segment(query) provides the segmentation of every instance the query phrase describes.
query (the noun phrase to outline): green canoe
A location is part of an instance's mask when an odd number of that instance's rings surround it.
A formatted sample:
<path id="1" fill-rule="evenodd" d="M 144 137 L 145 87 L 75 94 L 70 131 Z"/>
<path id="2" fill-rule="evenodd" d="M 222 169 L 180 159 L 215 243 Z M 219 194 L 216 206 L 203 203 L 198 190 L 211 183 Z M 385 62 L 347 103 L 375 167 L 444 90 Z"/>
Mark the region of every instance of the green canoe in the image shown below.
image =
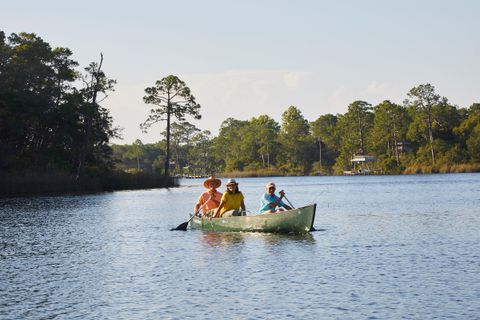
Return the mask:
<path id="1" fill-rule="evenodd" d="M 313 226 L 315 216 L 316 204 L 312 204 L 307 206 L 278 213 L 268 214 L 261 214 L 249 216 L 235 216 L 220 218 L 213 218 L 213 219 L 194 217 L 191 221 L 191 228 L 200 229 L 208 231 L 245 232 L 259 232 L 282 233 L 305 233 L 310 231 Z"/>

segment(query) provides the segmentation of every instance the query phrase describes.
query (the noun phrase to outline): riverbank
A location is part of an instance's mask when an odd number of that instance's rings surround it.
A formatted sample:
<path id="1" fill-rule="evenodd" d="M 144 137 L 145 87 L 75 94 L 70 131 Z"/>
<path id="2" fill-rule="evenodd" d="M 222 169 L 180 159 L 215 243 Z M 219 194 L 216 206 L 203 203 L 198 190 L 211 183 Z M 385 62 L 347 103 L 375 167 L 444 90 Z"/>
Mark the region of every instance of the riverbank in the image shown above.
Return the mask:
<path id="1" fill-rule="evenodd" d="M 454 164 L 452 165 L 447 164 L 438 166 L 422 165 L 413 165 L 406 168 L 403 172 L 403 174 L 423 174 L 446 173 L 473 173 L 480 172 L 480 164 Z"/>
<path id="2" fill-rule="evenodd" d="M 455 164 L 451 165 L 449 164 L 436 166 L 416 164 L 407 167 L 400 172 L 387 172 L 377 173 L 381 171 L 372 170 L 368 175 L 394 175 L 403 174 L 407 175 L 414 174 L 435 174 L 458 173 L 475 173 L 480 172 L 480 164 L 475 163 L 473 164 Z M 231 177 L 235 178 L 281 176 L 283 177 L 294 176 L 304 176 L 300 172 L 292 173 L 286 173 L 276 169 L 262 169 L 258 170 L 252 170 L 238 171 L 224 172 L 217 175 L 219 177 Z M 327 169 L 320 171 L 313 171 L 306 176 L 337 176 L 346 175 L 343 173 L 334 173 L 332 170 Z"/>
<path id="3" fill-rule="evenodd" d="M 128 173 L 116 171 L 102 173 L 90 174 L 78 179 L 75 176 L 57 172 L 43 173 L 13 174 L 0 174 L 0 197 L 32 196 L 37 195 L 76 194 L 95 193 L 109 191 L 160 188 L 165 188 L 178 186 L 177 180 L 172 178 L 167 181 L 163 176 L 143 173 Z"/>
<path id="4" fill-rule="evenodd" d="M 102 173 L 90 174 L 78 180 L 74 176 L 56 172 L 50 173 L 6 174 L 0 174 L 0 197 L 34 196 L 41 195 L 82 194 L 121 190 L 133 190 L 174 187 L 178 186 L 178 182 L 176 178 L 172 178 L 167 182 L 163 176 L 144 173 L 129 173 L 117 171 Z M 480 172 L 480 164 L 458 164 L 454 165 L 431 166 L 427 165 L 413 165 L 405 168 L 401 174 L 407 175 L 424 174 L 469 173 L 475 173 Z M 216 174 L 218 177 L 229 178 L 302 176 L 300 173 L 295 174 L 285 173 L 276 169 L 264 169 L 260 170 L 235 171 Z M 329 174 L 324 172 L 312 172 L 308 176 L 335 176 L 338 174 Z M 375 174 L 376 175 L 388 175 L 391 173 Z"/>

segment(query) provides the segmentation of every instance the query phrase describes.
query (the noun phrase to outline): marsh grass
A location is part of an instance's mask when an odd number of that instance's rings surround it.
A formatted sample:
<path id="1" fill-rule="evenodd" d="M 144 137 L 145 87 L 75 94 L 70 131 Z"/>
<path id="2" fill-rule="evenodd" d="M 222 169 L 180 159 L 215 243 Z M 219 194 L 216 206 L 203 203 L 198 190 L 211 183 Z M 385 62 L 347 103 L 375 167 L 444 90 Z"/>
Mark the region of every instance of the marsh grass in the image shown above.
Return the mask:
<path id="1" fill-rule="evenodd" d="M 102 173 L 91 173 L 80 179 L 76 179 L 75 176 L 59 172 L 16 174 L 0 174 L 0 196 L 4 197 L 13 196 L 43 195 L 60 194 L 96 193 L 106 191 L 160 188 L 178 186 L 177 180 L 171 178 L 167 181 L 163 176 L 143 173 L 129 173 L 117 171 Z"/>
<path id="2" fill-rule="evenodd" d="M 480 172 L 480 164 L 455 164 L 451 165 L 449 164 L 445 164 L 437 166 L 415 164 L 408 167 L 404 170 L 403 174 L 421 174 L 444 173 L 467 173 Z"/>
<path id="3" fill-rule="evenodd" d="M 246 177 L 259 177 L 280 176 L 285 176 L 285 174 L 279 170 L 275 169 L 256 169 L 256 170 L 234 171 L 233 171 L 226 173 L 219 174 L 218 176 L 225 177 L 241 178 Z"/>

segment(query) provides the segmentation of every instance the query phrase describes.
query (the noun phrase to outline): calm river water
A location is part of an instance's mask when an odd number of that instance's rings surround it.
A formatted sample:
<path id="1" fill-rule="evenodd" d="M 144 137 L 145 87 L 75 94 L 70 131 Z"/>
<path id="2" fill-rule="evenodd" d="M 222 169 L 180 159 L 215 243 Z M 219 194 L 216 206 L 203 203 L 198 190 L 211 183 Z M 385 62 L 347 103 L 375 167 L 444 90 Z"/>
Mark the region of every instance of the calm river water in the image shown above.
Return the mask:
<path id="1" fill-rule="evenodd" d="M 0 319 L 346 319 L 480 319 L 480 174 L 454 174 L 448 175 L 324 177 L 273 178 L 295 207 L 317 202 L 315 226 L 319 231 L 303 236 L 244 233 L 208 233 L 192 230 L 185 232 L 168 230 L 187 220 L 197 197 L 203 189 L 200 180 L 183 180 L 180 188 L 107 193 L 93 195 L 0 199 Z M 260 196 L 268 179 L 264 178 L 237 179 L 246 198 L 247 211 L 257 211 Z"/>

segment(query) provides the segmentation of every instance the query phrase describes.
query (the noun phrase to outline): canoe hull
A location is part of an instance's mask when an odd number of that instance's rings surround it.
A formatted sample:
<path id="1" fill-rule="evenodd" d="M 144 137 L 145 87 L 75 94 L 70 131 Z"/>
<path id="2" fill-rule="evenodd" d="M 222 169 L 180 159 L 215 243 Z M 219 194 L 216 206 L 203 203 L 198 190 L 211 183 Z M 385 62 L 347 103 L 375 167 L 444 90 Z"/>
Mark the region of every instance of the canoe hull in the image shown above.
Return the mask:
<path id="1" fill-rule="evenodd" d="M 281 233 L 308 233 L 311 229 L 315 218 L 316 204 L 311 205 L 278 213 L 270 214 L 262 214 L 250 216 L 236 216 L 221 218 L 217 218 L 211 219 L 194 217 L 191 222 L 191 228 L 200 229 L 208 231 L 231 232 L 258 232 Z"/>

